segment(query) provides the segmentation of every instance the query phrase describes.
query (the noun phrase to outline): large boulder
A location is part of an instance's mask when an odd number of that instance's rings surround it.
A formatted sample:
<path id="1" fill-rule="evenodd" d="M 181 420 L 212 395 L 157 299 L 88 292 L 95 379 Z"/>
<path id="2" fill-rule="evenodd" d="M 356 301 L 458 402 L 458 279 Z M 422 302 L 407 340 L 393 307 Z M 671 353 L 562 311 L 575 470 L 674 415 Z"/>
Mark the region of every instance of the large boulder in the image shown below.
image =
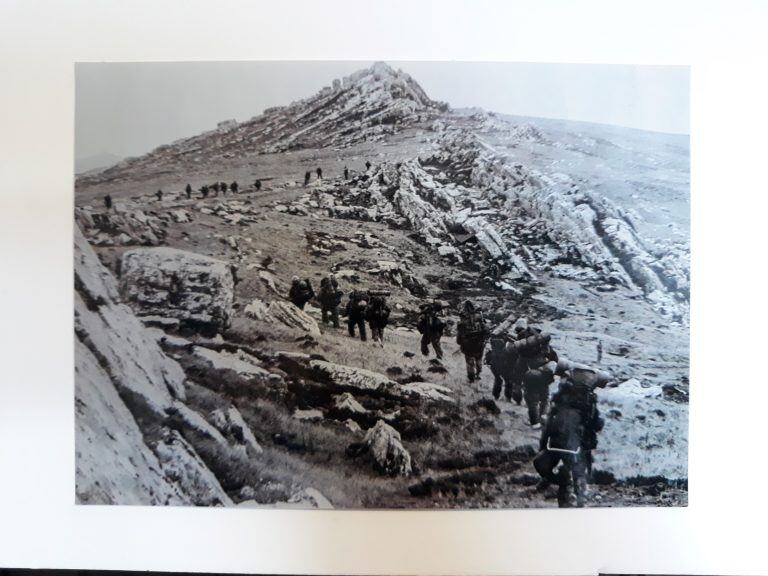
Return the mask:
<path id="1" fill-rule="evenodd" d="M 291 328 L 296 328 L 311 334 L 320 335 L 320 329 L 316 321 L 306 313 L 291 303 L 279 301 L 274 301 L 270 303 L 267 312 L 267 316 L 270 321 L 282 324 Z"/>
<path id="2" fill-rule="evenodd" d="M 124 253 L 121 262 L 121 295 L 139 314 L 168 316 L 176 318 L 189 325 L 216 331 L 226 328 L 229 324 L 233 301 L 234 280 L 229 263 L 203 255 L 166 247 L 133 249 Z"/>
<path id="3" fill-rule="evenodd" d="M 367 446 L 375 467 L 381 472 L 391 475 L 399 475 L 406 476 L 412 473 L 411 457 L 408 451 L 403 446 L 399 432 L 382 420 L 378 420 L 376 424 L 366 432 L 364 442 Z"/>

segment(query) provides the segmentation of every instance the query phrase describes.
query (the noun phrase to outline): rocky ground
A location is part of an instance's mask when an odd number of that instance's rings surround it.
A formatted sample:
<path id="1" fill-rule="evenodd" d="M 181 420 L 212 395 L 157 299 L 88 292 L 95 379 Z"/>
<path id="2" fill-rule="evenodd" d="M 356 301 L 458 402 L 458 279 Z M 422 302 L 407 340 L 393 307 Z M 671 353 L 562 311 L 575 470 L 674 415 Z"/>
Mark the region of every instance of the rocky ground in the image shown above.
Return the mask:
<path id="1" fill-rule="evenodd" d="M 556 507 L 554 492 L 537 493 L 532 461 L 539 433 L 528 426 L 524 407 L 491 400 L 491 373 L 469 385 L 452 331 L 444 339 L 444 362 L 421 357 L 415 323 L 419 303 L 432 298 L 448 303 L 448 323 L 454 327 L 459 303 L 471 297 L 495 325 L 522 316 L 550 332 L 559 355 L 577 362 L 596 363 L 596 342 L 604 344 L 601 368 L 614 374 L 613 386 L 598 393 L 607 424 L 600 438 L 589 506 L 683 505 L 687 502 L 688 282 L 687 213 L 679 217 L 687 192 L 687 144 L 611 132 L 604 128 L 505 118 L 480 111 L 456 111 L 429 99 L 414 80 L 381 64 L 339 82 L 308 99 L 159 149 L 76 181 L 76 285 L 78 501 L 85 503 L 124 503 L 365 508 Z M 334 271 L 344 290 L 376 288 L 388 291 L 393 313 L 384 348 L 347 337 L 345 330 L 321 325 L 317 307 L 300 311 L 284 300 L 294 273 L 318 281 Z M 205 183 L 237 180 L 241 191 L 202 198 L 197 189 Z M 658 216 L 649 205 L 667 195 L 670 209 Z M 501 262 L 502 275 L 488 272 L 493 261 Z M 188 182 L 196 190 L 189 200 L 182 191 Z M 114 199 L 111 211 L 102 204 L 106 193 Z M 309 169 L 313 180 L 304 188 L 303 175 Z M 622 180 L 621 165 L 633 172 Z"/>

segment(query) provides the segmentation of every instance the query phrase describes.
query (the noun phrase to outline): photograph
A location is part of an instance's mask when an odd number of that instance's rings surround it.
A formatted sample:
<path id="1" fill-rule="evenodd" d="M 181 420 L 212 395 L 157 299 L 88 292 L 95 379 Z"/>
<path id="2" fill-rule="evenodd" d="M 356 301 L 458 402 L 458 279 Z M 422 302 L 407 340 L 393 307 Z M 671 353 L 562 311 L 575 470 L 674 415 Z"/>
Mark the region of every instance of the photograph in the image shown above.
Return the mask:
<path id="1" fill-rule="evenodd" d="M 75 502 L 80 505 L 208 506 L 292 509 L 483 509 L 687 506 L 690 312 L 690 98 L 689 66 L 441 61 L 264 61 L 75 63 L 74 262 Z"/>

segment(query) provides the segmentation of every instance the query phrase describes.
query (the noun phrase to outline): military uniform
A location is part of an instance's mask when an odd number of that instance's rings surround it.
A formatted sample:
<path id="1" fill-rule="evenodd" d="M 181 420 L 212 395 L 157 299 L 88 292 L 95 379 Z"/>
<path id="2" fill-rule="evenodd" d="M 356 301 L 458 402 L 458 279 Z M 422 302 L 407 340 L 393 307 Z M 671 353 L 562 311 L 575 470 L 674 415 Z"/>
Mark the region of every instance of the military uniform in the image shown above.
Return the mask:
<path id="1" fill-rule="evenodd" d="M 421 353 L 425 356 L 429 356 L 429 346 L 431 345 L 438 359 L 442 359 L 443 353 L 440 341 L 444 332 L 445 324 L 442 319 L 438 316 L 437 309 L 433 306 L 425 305 L 422 309 L 417 324 L 417 329 L 422 336 L 421 341 Z"/>
<path id="2" fill-rule="evenodd" d="M 471 383 L 479 378 L 482 370 L 482 362 L 484 349 L 489 333 L 482 314 L 476 311 L 473 304 L 467 300 L 458 325 L 456 341 L 465 357 L 468 378 Z"/>
<path id="3" fill-rule="evenodd" d="M 358 329 L 361 341 L 366 341 L 367 337 L 365 323 L 367 308 L 367 302 L 365 299 L 365 295 L 355 290 L 350 296 L 346 308 L 348 331 L 351 337 L 355 337 L 355 327 L 359 328 Z"/>
<path id="4" fill-rule="evenodd" d="M 289 299 L 294 305 L 303 310 L 306 303 L 310 301 L 315 295 L 314 291 L 309 280 L 309 279 L 300 280 L 294 279 L 289 292 Z"/>
<path id="5" fill-rule="evenodd" d="M 329 317 L 335 328 L 339 328 L 339 309 L 343 294 L 338 288 L 338 284 L 334 278 L 324 278 L 321 282 L 320 290 L 318 298 L 321 306 L 322 321 L 325 325 L 329 323 Z"/>
<path id="6" fill-rule="evenodd" d="M 503 388 L 505 398 L 508 400 L 514 400 L 518 405 L 522 402 L 523 396 L 521 379 L 515 371 L 515 367 L 518 354 L 515 350 L 506 350 L 503 338 L 491 338 L 491 348 L 486 352 L 485 361 L 489 366 L 494 377 L 494 384 L 492 392 L 495 399 L 499 399 Z"/>
<path id="7" fill-rule="evenodd" d="M 539 453 L 534 459 L 534 467 L 544 480 L 559 485 L 558 500 L 560 507 L 571 506 L 571 491 L 573 491 L 577 506 L 581 507 L 585 504 L 587 478 L 591 468 L 592 452 L 597 446 L 597 434 L 603 429 L 604 421 L 598 412 L 596 395 L 591 387 L 568 378 L 561 383 L 559 390 L 552 398 L 552 406 L 542 433 Z M 553 472 L 559 463 L 561 465 L 557 473 Z"/>
<path id="8" fill-rule="evenodd" d="M 381 296 L 373 296 L 367 309 L 366 313 L 366 317 L 368 321 L 371 332 L 372 340 L 380 342 L 383 346 L 383 333 L 384 329 L 388 323 L 390 312 L 390 308 L 387 306 L 385 298 Z"/>

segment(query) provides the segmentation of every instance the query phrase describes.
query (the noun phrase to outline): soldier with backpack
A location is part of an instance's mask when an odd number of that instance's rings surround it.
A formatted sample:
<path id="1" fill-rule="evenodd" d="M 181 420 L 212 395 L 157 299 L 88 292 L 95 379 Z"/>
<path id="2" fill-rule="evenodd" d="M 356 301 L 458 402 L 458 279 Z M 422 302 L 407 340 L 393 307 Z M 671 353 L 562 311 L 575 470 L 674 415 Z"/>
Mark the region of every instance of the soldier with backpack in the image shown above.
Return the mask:
<path id="1" fill-rule="evenodd" d="M 111 195 L 107 194 L 104 198 L 104 202 L 106 210 L 109 211 L 112 207 L 113 203 Z"/>
<path id="2" fill-rule="evenodd" d="M 322 320 L 323 324 L 328 324 L 330 320 L 335 328 L 339 328 L 339 307 L 342 300 L 343 292 L 338 289 L 338 283 L 334 275 L 321 279 L 320 289 L 318 297 L 321 306 Z"/>
<path id="3" fill-rule="evenodd" d="M 288 297 L 291 302 L 300 309 L 303 310 L 306 303 L 310 301 L 315 295 L 313 288 L 309 279 L 300 280 L 298 276 L 294 276 L 292 282 Z"/>
<path id="4" fill-rule="evenodd" d="M 361 342 L 367 340 L 365 321 L 367 313 L 367 297 L 365 293 L 356 290 L 349 294 L 349 299 L 346 307 L 346 311 L 348 330 L 350 337 L 355 337 L 355 327 L 358 328 Z"/>
<path id="5" fill-rule="evenodd" d="M 606 380 L 601 381 L 594 371 L 586 368 L 573 368 L 568 376 L 561 381 L 558 392 L 553 395 L 552 403 L 540 441 L 540 452 L 534 459 L 534 466 L 543 480 L 539 488 L 544 488 L 551 483 L 559 485 L 558 502 L 560 507 L 569 507 L 574 496 L 578 507 L 583 507 L 585 502 L 587 478 L 591 472 L 592 452 L 597 446 L 597 434 L 603 429 L 604 423 L 597 406 L 597 398 L 594 389 L 605 385 Z M 554 472 L 559 463 L 559 471 Z"/>
<path id="6" fill-rule="evenodd" d="M 383 332 L 388 322 L 391 311 L 387 304 L 384 296 L 380 295 L 372 295 L 366 312 L 366 316 L 371 330 L 371 335 L 374 342 L 379 342 L 383 348 Z"/>
<path id="7" fill-rule="evenodd" d="M 188 183 L 186 186 L 185 191 L 187 199 L 191 199 L 192 189 L 191 185 Z"/>
<path id="8" fill-rule="evenodd" d="M 237 182 L 235 181 L 233 181 L 230 185 L 230 189 L 234 195 L 238 193 L 239 186 Z"/>
<path id="9" fill-rule="evenodd" d="M 507 401 L 514 400 L 517 405 L 521 404 L 523 396 L 520 378 L 515 372 L 515 367 L 517 359 L 517 353 L 514 349 L 506 350 L 506 339 L 500 335 L 495 335 L 490 338 L 490 349 L 486 352 L 485 361 L 489 366 L 494 378 L 494 384 L 492 392 L 494 399 L 499 400 L 503 387 L 504 395 Z"/>
<path id="10" fill-rule="evenodd" d="M 541 416 L 547 412 L 549 401 L 549 386 L 553 382 L 558 359 L 557 355 L 550 345 L 551 336 L 533 328 L 528 328 L 520 332 L 520 338 L 514 342 L 508 343 L 507 348 L 510 352 L 517 352 L 518 356 L 515 368 L 515 377 L 522 378 L 523 393 L 528 412 L 530 425 L 535 428 L 541 428 Z"/>
<path id="11" fill-rule="evenodd" d="M 485 322 L 482 312 L 476 310 L 474 304 L 468 300 L 464 304 L 457 327 L 457 334 L 456 341 L 465 357 L 468 380 L 473 382 L 479 379 L 482 368 L 482 363 L 484 348 L 490 332 Z"/>
<path id="12" fill-rule="evenodd" d="M 310 171 L 306 171 L 304 177 L 304 187 L 307 187 L 310 181 L 311 177 L 311 173 Z"/>
<path id="13" fill-rule="evenodd" d="M 443 335 L 445 328 L 445 322 L 438 316 L 441 308 L 438 304 L 422 304 L 417 323 L 417 330 L 422 335 L 421 342 L 421 353 L 425 356 L 429 356 L 429 345 L 431 344 L 437 359 L 443 359 L 443 353 L 440 341 Z"/>

